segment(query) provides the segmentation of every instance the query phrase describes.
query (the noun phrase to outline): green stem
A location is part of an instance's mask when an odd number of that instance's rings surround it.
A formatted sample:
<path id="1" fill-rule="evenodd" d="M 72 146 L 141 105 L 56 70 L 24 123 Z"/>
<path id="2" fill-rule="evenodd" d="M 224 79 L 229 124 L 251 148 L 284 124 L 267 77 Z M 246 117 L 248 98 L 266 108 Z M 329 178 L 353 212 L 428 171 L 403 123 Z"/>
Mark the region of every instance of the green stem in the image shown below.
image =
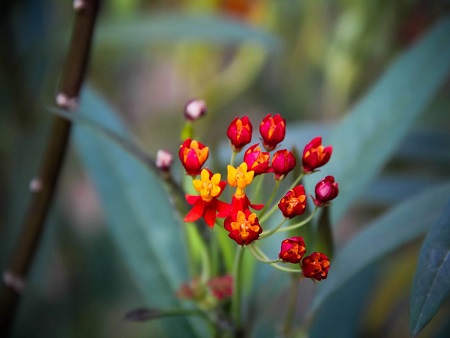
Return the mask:
<path id="1" fill-rule="evenodd" d="M 280 262 L 280 259 L 272 260 L 268 259 L 262 252 L 262 251 L 252 243 L 248 245 L 248 247 L 253 256 L 259 261 L 268 264 L 272 264 Z"/>
<path id="2" fill-rule="evenodd" d="M 234 163 L 237 153 L 236 151 L 232 151 L 231 157 L 230 160 L 230 165 L 233 166 L 234 166 Z"/>
<path id="3" fill-rule="evenodd" d="M 289 337 L 291 332 L 292 324 L 294 319 L 297 302 L 298 294 L 298 281 L 296 278 L 292 278 L 291 281 L 291 286 L 289 292 L 288 300 L 287 309 L 284 322 L 282 331 L 284 336 Z"/>
<path id="4" fill-rule="evenodd" d="M 281 262 L 280 260 L 272 261 L 255 245 L 252 243 L 248 245 L 248 246 L 252 253 L 254 254 L 255 258 L 266 263 L 270 263 L 272 267 L 273 267 L 281 271 L 295 273 L 300 273 L 303 271 L 300 269 L 287 268 L 275 263 Z"/>
<path id="5" fill-rule="evenodd" d="M 281 271 L 293 273 L 300 273 L 303 271 L 300 269 L 288 268 L 280 265 L 278 264 L 272 264 L 271 266 Z"/>
<path id="6" fill-rule="evenodd" d="M 219 246 L 217 237 L 217 233 L 212 235 L 209 248 L 210 252 L 210 271 L 212 276 L 214 276 L 218 275 L 219 271 Z"/>
<path id="7" fill-rule="evenodd" d="M 269 212 L 269 216 L 268 216 L 265 218 L 263 217 L 268 207 L 272 202 L 274 198 L 279 187 L 281 181 L 276 179 L 274 188 L 267 202 L 264 207 L 261 211 L 258 218 L 260 219 L 260 223 L 261 222 L 271 215 L 273 212 L 272 210 Z M 275 205 L 271 208 L 274 209 L 278 206 L 276 205 Z"/>
<path id="8" fill-rule="evenodd" d="M 305 174 L 302 172 L 296 179 L 292 184 L 288 190 L 290 190 L 294 188 L 301 180 L 304 176 Z"/>
<path id="9" fill-rule="evenodd" d="M 299 228 L 304 225 L 305 225 L 311 221 L 311 220 L 315 215 L 318 209 L 318 207 L 315 207 L 315 208 L 309 217 L 304 220 L 300 222 L 278 230 L 278 232 L 284 232 L 292 230 Z"/>
<path id="10" fill-rule="evenodd" d="M 206 284 L 209 280 L 211 277 L 211 263 L 210 258 L 208 252 L 205 247 L 205 249 L 201 251 L 201 261 L 202 265 L 201 270 L 201 281 Z"/>
<path id="11" fill-rule="evenodd" d="M 245 247 L 241 246 L 236 250 L 233 275 L 234 279 L 234 283 L 232 301 L 231 309 L 234 322 L 237 332 L 241 332 L 241 295 L 242 289 L 241 272 L 242 266 Z"/>
<path id="12" fill-rule="evenodd" d="M 260 236 L 260 239 L 266 238 L 277 232 L 282 226 L 286 221 L 288 219 L 284 218 L 276 227 L 266 232 L 265 230 Z"/>

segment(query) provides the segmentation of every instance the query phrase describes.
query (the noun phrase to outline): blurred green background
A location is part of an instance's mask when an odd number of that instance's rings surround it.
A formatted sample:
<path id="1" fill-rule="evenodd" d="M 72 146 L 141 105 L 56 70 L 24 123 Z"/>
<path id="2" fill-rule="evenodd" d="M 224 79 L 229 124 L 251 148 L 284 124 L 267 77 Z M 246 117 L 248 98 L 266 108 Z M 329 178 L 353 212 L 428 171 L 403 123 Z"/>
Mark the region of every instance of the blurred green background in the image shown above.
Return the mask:
<path id="1" fill-rule="evenodd" d="M 117 112 L 132 133 L 136 142 L 152 156 L 160 147 L 177 152 L 185 102 L 192 98 L 206 99 L 209 114 L 195 125 L 201 141 L 217 150 L 223 145 L 227 124 L 237 115 L 249 115 L 256 123 L 269 112 L 278 112 L 286 118 L 289 125 L 311 126 L 311 130 L 326 134 L 358 102 L 402 51 L 414 45 L 429 28 L 450 12 L 450 1 L 399 1 L 243 0 L 143 1 L 133 0 L 112 0 L 103 2 L 95 35 L 87 81 Z M 145 304 L 106 226 L 105 217 L 93 186 L 76 149 L 71 147 L 52 211 L 20 310 L 14 333 L 18 337 L 153 337 L 160 328 L 160 322 L 138 324 L 124 321 L 123 316 L 128 310 Z M 1 7 L 0 87 L 0 268 L 4 269 L 12 253 L 28 198 L 28 183 L 37 170 L 52 114 L 47 107 L 53 106 L 58 80 L 69 41 L 73 17 L 72 2 L 59 0 L 49 1 L 3 1 Z M 416 122 L 381 174 L 340 219 L 335 238 L 338 247 L 347 241 L 359 228 L 391 206 L 428 187 L 450 179 L 450 84 L 447 77 L 444 86 L 436 92 L 432 102 Z M 355 315 L 354 325 L 339 331 L 346 336 L 387 337 L 408 336 L 408 297 L 421 241 L 415 241 L 396 253 L 378 273 L 379 267 L 366 269 L 365 278 L 372 281 L 371 291 L 358 289 L 345 297 L 363 298 L 364 311 Z M 447 304 L 423 336 L 437 336 L 449 317 L 450 308 Z"/>

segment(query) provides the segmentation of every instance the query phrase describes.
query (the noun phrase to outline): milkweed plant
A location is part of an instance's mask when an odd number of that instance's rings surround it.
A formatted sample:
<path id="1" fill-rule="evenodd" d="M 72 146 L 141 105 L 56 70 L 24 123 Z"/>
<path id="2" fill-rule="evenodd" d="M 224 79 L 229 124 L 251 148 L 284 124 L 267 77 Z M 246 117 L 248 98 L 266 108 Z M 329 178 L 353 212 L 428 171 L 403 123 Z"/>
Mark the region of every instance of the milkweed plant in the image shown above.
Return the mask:
<path id="1" fill-rule="evenodd" d="M 195 223 L 205 231 L 212 232 L 232 243 L 235 248 L 231 253 L 235 257 L 225 257 L 230 251 L 219 253 L 218 244 L 211 235 L 192 237 L 187 233 L 186 240 L 191 251 L 187 258 L 193 258 L 193 245 L 200 240 L 202 263 L 197 275 L 180 286 L 177 295 L 182 300 L 190 303 L 196 313 L 204 317 L 216 336 L 245 336 L 246 328 L 242 321 L 242 302 L 244 298 L 242 281 L 243 257 L 246 250 L 259 264 L 267 264 L 281 273 L 294 275 L 296 284 L 308 279 L 315 283 L 319 281 L 324 282 L 332 269 L 327 252 L 309 251 L 311 244 L 298 234 L 299 229 L 311 221 L 319 209 L 329 206 L 339 193 L 339 187 L 333 176 L 320 177 L 320 168 L 328 163 L 332 154 L 332 146 L 323 146 L 321 136 L 315 137 L 304 147 L 301 158 L 282 146 L 286 133 L 286 120 L 279 114 L 267 114 L 259 124 L 259 141 L 255 142 L 254 127 L 248 116 L 236 117 L 229 124 L 226 135 L 229 139 L 230 159 L 226 166 L 217 170 L 208 166 L 208 160 L 212 155 L 209 147 L 195 137 L 193 123 L 208 111 L 204 100 L 191 100 L 185 107 L 186 124 L 182 132 L 183 139 L 178 151 L 178 158 L 184 170 L 183 177 L 186 203 L 190 206 L 188 212 L 181 215 L 185 223 Z M 279 244 L 278 257 L 270 257 L 262 249 L 260 243 L 279 233 L 290 233 Z M 174 157 L 169 150 L 161 150 L 157 152 L 156 165 L 165 175 L 170 175 Z M 319 175 L 314 193 L 308 193 L 301 183 L 304 175 Z M 275 198 L 282 182 L 292 172 L 298 172 L 290 187 L 279 200 Z M 253 199 L 261 196 L 263 181 L 272 185 L 272 191 L 263 203 L 255 203 Z M 172 314 L 155 310 L 145 314 L 151 318 L 157 318 Z M 231 269 L 227 269 L 224 260 L 232 261 Z M 252 185 L 251 197 L 248 191 Z M 130 312 L 131 317 L 137 313 Z M 180 314 L 186 313 L 181 309 Z"/>

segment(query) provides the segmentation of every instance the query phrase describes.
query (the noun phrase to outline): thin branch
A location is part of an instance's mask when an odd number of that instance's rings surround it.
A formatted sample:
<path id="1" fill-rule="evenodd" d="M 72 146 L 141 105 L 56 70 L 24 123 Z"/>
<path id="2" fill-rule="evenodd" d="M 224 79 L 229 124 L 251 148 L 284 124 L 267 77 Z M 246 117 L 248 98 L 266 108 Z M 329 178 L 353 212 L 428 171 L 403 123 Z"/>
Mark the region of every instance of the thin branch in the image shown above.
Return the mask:
<path id="1" fill-rule="evenodd" d="M 11 334 L 15 314 L 25 282 L 28 273 L 37 249 L 51 204 L 65 156 L 71 129 L 71 122 L 59 116 L 54 116 L 51 130 L 45 152 L 43 156 L 39 173 L 30 183 L 31 198 L 23 222 L 22 231 L 10 264 L 8 270 L 4 272 L 0 306 L 0 330 L 5 338 Z M 56 102 L 59 107 L 69 111 L 76 108 L 80 91 L 85 75 L 87 66 L 94 27 L 99 7 L 99 0 L 75 0 L 73 3 L 75 15 L 71 41 L 64 66 Z"/>

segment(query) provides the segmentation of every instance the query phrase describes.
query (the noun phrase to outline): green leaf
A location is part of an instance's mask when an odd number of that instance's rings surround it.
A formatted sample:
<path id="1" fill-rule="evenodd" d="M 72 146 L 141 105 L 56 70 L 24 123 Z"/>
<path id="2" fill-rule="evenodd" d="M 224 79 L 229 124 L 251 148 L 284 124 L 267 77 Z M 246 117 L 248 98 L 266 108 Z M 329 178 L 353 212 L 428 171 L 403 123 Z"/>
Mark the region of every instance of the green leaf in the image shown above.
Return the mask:
<path id="1" fill-rule="evenodd" d="M 430 224 L 436 221 L 450 196 L 450 183 L 427 190 L 418 196 L 408 200 L 399 206 L 394 208 L 378 220 L 375 221 L 355 236 L 342 250 L 338 252 L 331 264 L 328 279 L 321 282 L 311 308 L 311 312 L 315 312 L 328 297 L 355 278 L 358 278 L 358 273 L 365 267 L 379 259 L 391 253 L 406 243 L 418 237 L 427 231 Z"/>
<path id="2" fill-rule="evenodd" d="M 160 15 L 147 16 L 126 21 L 102 22 L 96 33 L 96 38 L 98 45 L 117 46 L 123 48 L 146 48 L 153 43 L 159 43 L 178 42 L 182 40 L 186 40 L 211 43 L 216 44 L 233 44 L 245 42 L 254 42 L 272 50 L 280 48 L 280 42 L 278 38 L 271 34 L 260 29 L 238 21 L 215 15 L 160 14 Z"/>
<path id="3" fill-rule="evenodd" d="M 333 236 L 332 227 L 330 219 L 330 209 L 333 207 L 326 207 L 319 210 L 319 215 L 317 223 L 317 231 L 315 244 L 314 251 L 318 251 L 323 253 L 327 255 L 331 261 L 334 254 L 334 243 Z"/>
<path id="4" fill-rule="evenodd" d="M 419 41 L 396 59 L 382 77 L 367 94 L 336 127 L 329 137 L 324 139 L 324 144 L 333 144 L 333 155 L 329 163 L 322 169 L 321 176 L 333 175 L 339 183 L 340 195 L 333 203 L 332 218 L 332 224 L 336 224 L 336 220 L 340 218 L 353 201 L 358 198 L 380 171 L 385 163 L 393 154 L 421 112 L 425 110 L 449 76 L 450 70 L 450 44 L 448 40 L 450 33 L 450 20 L 448 17 L 436 25 Z M 312 191 L 313 184 L 307 176 L 308 189 Z M 314 174 L 314 180 L 318 179 Z"/>
<path id="5" fill-rule="evenodd" d="M 188 279 L 185 259 L 186 249 L 182 238 L 183 226 L 176 217 L 165 190 L 157 176 L 138 158 L 105 134 L 80 123 L 75 129 L 74 134 L 75 144 L 99 194 L 106 216 L 108 227 L 145 299 L 145 303 L 159 308 L 168 307 L 173 308 L 179 306 L 175 294 L 180 284 Z M 88 89 L 83 92 L 81 107 L 77 113 L 98 124 L 120 137 L 130 139 L 129 134 L 123 124 L 108 105 L 93 91 Z M 183 335 L 192 331 L 185 319 L 181 319 L 169 329 L 172 335 Z"/>
<path id="6" fill-rule="evenodd" d="M 432 226 L 422 246 L 418 261 L 417 270 L 415 275 L 411 298 L 410 324 L 410 328 L 412 336 L 416 336 L 427 324 L 432 319 L 439 309 L 450 293 L 450 259 L 449 255 L 450 251 L 450 203 L 448 203 L 437 223 Z"/>

